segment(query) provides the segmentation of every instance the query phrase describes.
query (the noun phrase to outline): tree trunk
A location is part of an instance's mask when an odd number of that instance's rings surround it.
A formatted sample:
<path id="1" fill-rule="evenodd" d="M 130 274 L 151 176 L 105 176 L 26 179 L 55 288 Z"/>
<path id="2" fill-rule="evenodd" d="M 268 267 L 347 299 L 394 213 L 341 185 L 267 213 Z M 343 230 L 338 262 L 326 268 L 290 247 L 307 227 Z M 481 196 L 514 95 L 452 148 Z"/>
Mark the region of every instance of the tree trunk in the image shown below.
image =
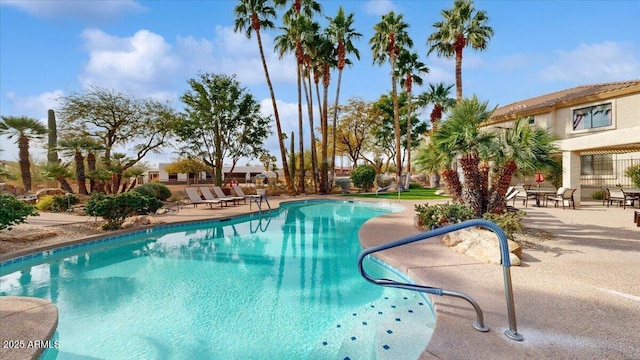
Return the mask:
<path id="1" fill-rule="evenodd" d="M 86 186 L 85 172 L 84 161 L 84 157 L 80 151 L 76 151 L 74 156 L 75 160 L 76 170 L 76 179 L 78 183 L 78 193 L 84 195 L 88 194 Z"/>
<path id="2" fill-rule="evenodd" d="M 339 98 L 341 86 L 341 81 L 343 68 L 340 68 L 338 74 L 338 78 L 336 92 L 336 98 L 334 106 L 334 112 L 332 128 L 333 132 L 332 141 L 332 145 L 331 178 L 335 180 L 336 155 L 336 144 L 337 126 L 339 103 Z"/>
<path id="3" fill-rule="evenodd" d="M 31 179 L 30 167 L 29 150 L 29 138 L 25 136 L 20 136 L 18 140 L 19 154 L 19 164 L 24 187 L 27 192 L 30 192 L 32 188 Z"/>
<path id="4" fill-rule="evenodd" d="M 269 74 L 264 54 L 260 31 L 256 30 L 256 35 L 259 46 L 259 49 L 268 87 L 269 89 L 273 107 L 276 126 L 280 149 L 284 176 L 287 189 L 289 195 L 295 195 L 295 190 L 292 183 L 291 175 L 289 172 L 286 156 L 286 150 L 284 142 L 282 138 L 282 130 L 275 95 Z"/>
<path id="5" fill-rule="evenodd" d="M 64 178 L 58 178 L 58 180 L 60 184 L 62 189 L 66 191 L 68 193 L 73 193 L 73 191 L 70 185 L 66 179 Z"/>
<path id="6" fill-rule="evenodd" d="M 396 158 L 396 173 L 398 185 L 400 186 L 401 180 L 402 171 L 401 136 L 401 131 L 399 117 L 399 110 L 397 88 L 395 73 L 395 57 L 391 56 L 390 60 L 392 69 L 391 73 L 392 83 L 392 93 L 394 113 L 395 144 Z"/>
<path id="7" fill-rule="evenodd" d="M 90 173 L 94 173 L 96 170 L 96 157 L 94 153 L 90 151 L 87 155 L 87 165 L 89 172 Z M 96 190 L 96 181 L 92 176 L 89 180 L 89 190 L 91 193 Z"/>
<path id="8" fill-rule="evenodd" d="M 309 123 L 310 127 L 311 154 L 313 181 L 314 187 L 314 193 L 318 193 L 319 180 L 319 176 L 317 162 L 317 154 L 315 132 L 314 125 L 313 102 L 312 94 L 311 79 L 310 74 L 307 79 L 308 89 L 306 84 L 305 87 L 305 97 L 307 101 Z"/>
<path id="9" fill-rule="evenodd" d="M 298 192 L 302 194 L 306 194 L 305 183 L 305 177 L 304 154 L 304 141 L 302 107 L 302 90 L 301 92 L 302 77 L 301 73 L 302 69 L 301 64 L 298 60 L 297 71 L 297 86 L 298 108 L 298 115 L 299 137 L 300 166 L 300 176 L 298 184 Z"/>

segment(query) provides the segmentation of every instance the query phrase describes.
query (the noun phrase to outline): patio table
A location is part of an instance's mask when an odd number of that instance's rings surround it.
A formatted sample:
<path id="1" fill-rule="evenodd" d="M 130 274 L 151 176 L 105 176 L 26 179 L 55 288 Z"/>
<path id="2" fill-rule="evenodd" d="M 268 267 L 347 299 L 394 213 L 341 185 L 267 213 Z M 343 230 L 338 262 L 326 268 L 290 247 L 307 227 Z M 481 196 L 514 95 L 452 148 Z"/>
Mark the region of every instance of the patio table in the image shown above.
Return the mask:
<path id="1" fill-rule="evenodd" d="M 530 190 L 526 190 L 527 194 L 532 194 L 536 196 L 536 206 L 538 207 L 542 207 L 541 203 L 541 199 L 545 200 L 548 195 L 555 195 L 557 194 L 557 190 L 547 189 L 528 189 Z M 544 206 L 546 207 L 546 202 Z"/>

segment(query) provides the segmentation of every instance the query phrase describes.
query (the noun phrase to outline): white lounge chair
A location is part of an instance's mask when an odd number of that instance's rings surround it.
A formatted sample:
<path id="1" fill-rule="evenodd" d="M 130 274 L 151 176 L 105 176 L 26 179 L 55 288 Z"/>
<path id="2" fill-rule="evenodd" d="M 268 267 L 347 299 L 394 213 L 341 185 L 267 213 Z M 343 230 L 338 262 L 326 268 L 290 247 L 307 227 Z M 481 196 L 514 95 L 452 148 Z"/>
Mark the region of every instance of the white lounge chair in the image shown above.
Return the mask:
<path id="1" fill-rule="evenodd" d="M 217 199 L 207 199 L 203 200 L 200 196 L 197 189 L 192 187 L 186 187 L 185 192 L 189 199 L 190 203 L 194 205 L 195 208 L 199 204 L 207 204 L 212 208 L 213 204 L 220 204 L 222 208 L 222 201 Z"/>

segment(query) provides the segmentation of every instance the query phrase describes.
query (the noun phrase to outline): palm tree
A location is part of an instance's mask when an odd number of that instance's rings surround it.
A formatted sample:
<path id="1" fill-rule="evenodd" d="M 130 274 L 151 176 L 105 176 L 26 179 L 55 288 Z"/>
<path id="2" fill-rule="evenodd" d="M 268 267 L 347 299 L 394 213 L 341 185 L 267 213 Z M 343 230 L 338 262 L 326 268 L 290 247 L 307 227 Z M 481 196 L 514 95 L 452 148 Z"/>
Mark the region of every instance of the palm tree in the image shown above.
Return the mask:
<path id="1" fill-rule="evenodd" d="M 321 35 L 317 38 L 316 49 L 316 62 L 317 60 L 319 78 L 322 78 L 323 90 L 323 94 L 321 110 L 321 140 L 322 144 L 321 151 L 320 191 L 324 194 L 330 193 L 331 189 L 328 184 L 329 165 L 328 156 L 328 142 L 329 138 L 328 115 L 329 110 L 328 105 L 328 91 L 331 80 L 331 69 L 336 66 L 336 53 L 333 44 L 326 33 Z"/>
<path id="2" fill-rule="evenodd" d="M 430 114 L 430 118 L 432 126 L 432 133 L 436 132 L 438 128 L 438 125 L 444 113 L 445 113 L 456 104 L 456 99 L 450 98 L 450 94 L 451 90 L 454 86 L 454 84 L 447 86 L 442 82 L 435 84 L 429 83 L 429 90 L 422 93 L 418 96 L 418 106 L 423 107 L 433 104 L 432 110 Z M 431 186 L 436 187 L 440 187 L 440 177 L 438 172 L 439 168 L 434 171 L 430 171 L 432 183 Z"/>
<path id="3" fill-rule="evenodd" d="M 345 17 L 344 8 L 340 6 L 337 14 L 334 18 L 329 18 L 329 25 L 327 29 L 328 36 L 336 44 L 337 54 L 337 59 L 338 77 L 336 91 L 336 97 L 334 105 L 333 122 L 333 134 L 336 134 L 339 103 L 339 98 L 341 86 L 342 74 L 345 65 L 350 64 L 350 60 L 346 58 L 348 54 L 353 54 L 359 61 L 360 57 L 359 50 L 354 46 L 353 41 L 360 38 L 362 34 L 358 33 L 352 27 L 354 20 L 354 14 L 352 13 Z M 333 178 L 335 174 L 336 136 L 333 136 L 332 167 L 331 173 Z"/>
<path id="4" fill-rule="evenodd" d="M 73 176 L 72 172 L 69 169 L 69 163 L 52 163 L 44 166 L 43 171 L 43 176 L 59 181 L 61 188 L 68 193 L 74 193 L 70 185 L 67 180 Z"/>
<path id="5" fill-rule="evenodd" d="M 374 26 L 375 33 L 370 40 L 372 54 L 374 64 L 382 65 L 388 60 L 391 66 L 391 71 L 392 93 L 394 108 L 395 139 L 396 155 L 396 170 L 397 182 L 401 181 L 402 168 L 401 149 L 401 134 L 399 116 L 396 74 L 396 60 L 402 49 L 411 48 L 413 43 L 407 32 L 408 24 L 403 21 L 403 16 L 400 14 L 396 16 L 394 12 L 390 12 L 382 17 L 381 21 Z"/>
<path id="6" fill-rule="evenodd" d="M 408 95 L 407 106 L 407 185 L 408 187 L 411 170 L 411 123 L 412 87 L 414 82 L 419 85 L 422 85 L 423 81 L 421 77 L 417 74 L 424 73 L 428 73 L 429 71 L 428 67 L 422 62 L 418 60 L 418 53 L 412 53 L 405 49 L 403 49 L 398 57 L 397 68 L 397 74 L 400 78 L 400 84 L 402 88 L 404 88 Z"/>
<path id="7" fill-rule="evenodd" d="M 451 90 L 454 86 L 454 84 L 447 86 L 442 82 L 435 84 L 429 83 L 429 89 L 418 96 L 418 106 L 425 107 L 433 103 L 433 108 L 430 114 L 430 118 L 432 125 L 432 132 L 437 131 L 439 121 L 442 119 L 443 113 L 445 113 L 456 104 L 456 99 L 450 98 L 450 94 Z"/>
<path id="8" fill-rule="evenodd" d="M 31 191 L 32 187 L 31 182 L 29 144 L 31 139 L 42 139 L 47 132 L 47 128 L 36 119 L 22 116 L 21 117 L 9 116 L 2 116 L 0 123 L 0 134 L 5 135 L 10 139 L 15 136 L 17 137 L 16 143 L 18 144 L 19 152 L 19 164 L 24 187 L 27 192 Z"/>
<path id="9" fill-rule="evenodd" d="M 61 140 L 58 144 L 58 149 L 63 151 L 62 156 L 74 156 L 76 179 L 78 183 L 78 194 L 87 195 L 88 193 L 86 185 L 85 166 L 84 162 L 85 158 L 82 151 L 88 147 L 88 145 L 92 140 L 86 137 L 74 137 Z"/>
<path id="10" fill-rule="evenodd" d="M 97 165 L 97 157 L 96 153 L 104 150 L 104 146 L 100 142 L 95 140 L 91 138 L 87 138 L 83 148 L 87 153 L 86 157 L 88 174 L 86 175 L 89 179 L 89 192 L 91 193 L 95 191 L 98 186 L 96 180 L 100 181 L 102 177 L 98 174 Z"/>
<path id="11" fill-rule="evenodd" d="M 456 87 L 456 94 L 458 103 L 462 100 L 462 67 L 463 49 L 469 45 L 476 50 L 484 50 L 488 47 L 488 42 L 493 35 L 493 29 L 487 25 L 489 19 L 485 11 L 478 11 L 474 8 L 472 0 L 455 0 L 453 8 L 442 10 L 441 14 L 444 20 L 437 22 L 433 25 L 436 30 L 427 39 L 427 45 L 429 48 L 428 55 L 435 51 L 437 55 L 449 58 L 455 57 Z"/>
<path id="12" fill-rule="evenodd" d="M 234 11 L 236 16 L 234 30 L 236 32 L 241 31 L 245 31 L 247 38 L 251 38 L 251 34 L 255 32 L 259 48 L 262 63 L 273 106 L 278 138 L 280 149 L 284 175 L 288 193 L 292 196 L 295 192 L 286 158 L 286 150 L 282 135 L 282 128 L 277 107 L 276 99 L 265 58 L 261 35 L 261 29 L 273 29 L 275 24 L 270 20 L 276 16 L 275 9 L 269 5 L 269 0 L 240 0 L 240 4 L 235 7 Z"/>
<path id="13" fill-rule="evenodd" d="M 498 214 L 503 213 L 506 207 L 505 196 L 514 173 L 519 169 L 531 172 L 547 167 L 551 167 L 556 163 L 551 154 L 557 152 L 557 147 L 553 144 L 554 138 L 549 134 L 548 130 L 536 127 L 531 127 L 524 119 L 517 119 L 514 123 L 513 128 L 508 128 L 498 134 L 495 144 L 488 149 L 495 151 L 489 154 L 495 161 L 497 169 L 492 185 L 492 190 L 488 198 L 487 211 Z"/>
<path id="14" fill-rule="evenodd" d="M 302 104 L 302 84 L 303 70 L 305 59 L 305 50 L 313 40 L 314 37 L 318 32 L 320 26 L 309 18 L 303 15 L 299 15 L 290 19 L 287 27 L 280 28 L 286 32 L 276 37 L 275 42 L 276 49 L 279 49 L 280 59 L 284 54 L 292 52 L 295 54 L 296 62 L 297 86 L 298 108 L 299 142 L 299 150 L 302 155 L 304 152 L 304 138 Z M 300 176 L 298 186 L 298 191 L 305 194 L 305 178 L 304 157 L 300 156 Z"/>
<path id="15" fill-rule="evenodd" d="M 442 173 L 449 190 L 454 198 L 460 198 L 462 202 L 470 207 L 477 216 L 481 216 L 486 209 L 487 202 L 485 197 L 488 185 L 479 169 L 481 159 L 480 154 L 485 153 L 494 145 L 494 134 L 480 127 L 482 123 L 487 121 L 493 112 L 488 106 L 488 102 L 480 102 L 475 96 L 468 99 L 462 99 L 452 110 L 447 120 L 432 137 L 433 144 L 439 153 L 452 157 L 459 157 L 465 182 L 464 187 L 460 190 L 455 182 L 456 176 L 451 171 L 456 172 L 452 169 Z"/>

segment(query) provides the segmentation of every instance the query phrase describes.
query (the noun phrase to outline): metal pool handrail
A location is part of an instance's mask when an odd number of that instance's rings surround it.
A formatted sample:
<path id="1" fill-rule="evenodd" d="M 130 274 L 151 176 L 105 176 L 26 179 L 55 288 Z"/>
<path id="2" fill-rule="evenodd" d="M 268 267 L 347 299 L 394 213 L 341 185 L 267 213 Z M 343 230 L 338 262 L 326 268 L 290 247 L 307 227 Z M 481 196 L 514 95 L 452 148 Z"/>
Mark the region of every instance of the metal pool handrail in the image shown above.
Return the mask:
<path id="1" fill-rule="evenodd" d="M 483 219 L 474 219 L 456 224 L 440 228 L 369 248 L 361 252 L 358 259 L 358 267 L 361 274 L 367 281 L 378 285 L 390 287 L 399 288 L 442 296 L 446 295 L 460 298 L 470 303 L 476 311 L 477 318 L 473 325 L 474 328 L 480 331 L 487 331 L 490 329 L 484 325 L 482 311 L 478 304 L 469 296 L 463 293 L 428 286 L 398 282 L 394 280 L 386 279 L 373 278 L 364 270 L 363 263 L 364 259 L 369 255 L 384 250 L 389 249 L 449 233 L 455 231 L 470 227 L 479 227 L 487 229 L 495 233 L 498 237 L 500 248 L 501 262 L 503 269 L 504 284 L 509 324 L 509 329 L 504 332 L 505 336 L 513 340 L 522 341 L 523 337 L 517 331 L 515 308 L 513 297 L 510 269 L 511 264 L 510 262 L 508 244 L 506 235 L 502 229 L 494 223 Z"/>

